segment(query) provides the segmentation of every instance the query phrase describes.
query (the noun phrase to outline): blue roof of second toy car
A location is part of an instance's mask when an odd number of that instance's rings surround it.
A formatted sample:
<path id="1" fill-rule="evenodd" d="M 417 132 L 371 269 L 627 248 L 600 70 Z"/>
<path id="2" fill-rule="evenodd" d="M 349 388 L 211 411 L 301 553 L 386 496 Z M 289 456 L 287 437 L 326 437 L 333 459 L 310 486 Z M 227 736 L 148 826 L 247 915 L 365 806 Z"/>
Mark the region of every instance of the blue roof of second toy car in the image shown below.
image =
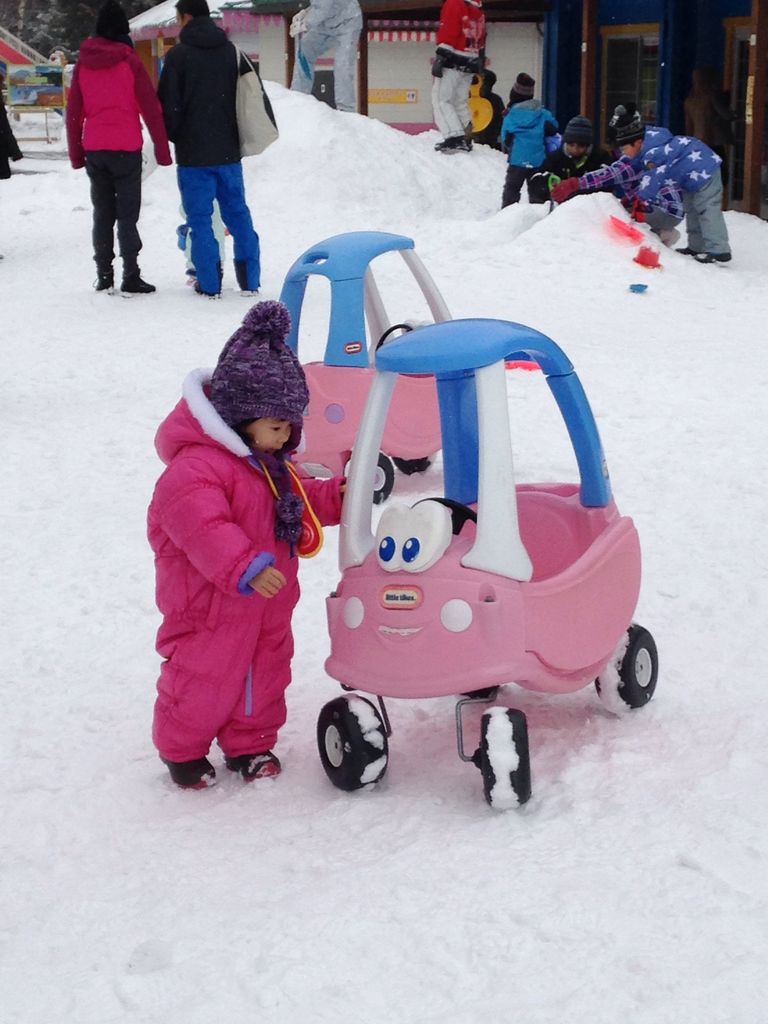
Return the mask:
<path id="1" fill-rule="evenodd" d="M 535 329 L 517 323 L 492 319 L 473 318 L 447 321 L 419 328 L 382 346 L 376 354 L 376 367 L 382 370 L 405 373 L 426 373 L 439 374 L 472 370 L 506 359 L 528 358 L 538 363 L 546 375 L 564 375 L 574 371 L 571 362 L 555 342 Z"/>
<path id="2" fill-rule="evenodd" d="M 409 237 L 391 233 L 370 231 L 344 233 L 322 240 L 302 254 L 295 262 L 287 274 L 286 281 L 304 277 L 309 273 L 325 276 L 334 281 L 363 278 L 370 262 L 378 256 L 388 252 L 414 248 L 414 241 Z"/>

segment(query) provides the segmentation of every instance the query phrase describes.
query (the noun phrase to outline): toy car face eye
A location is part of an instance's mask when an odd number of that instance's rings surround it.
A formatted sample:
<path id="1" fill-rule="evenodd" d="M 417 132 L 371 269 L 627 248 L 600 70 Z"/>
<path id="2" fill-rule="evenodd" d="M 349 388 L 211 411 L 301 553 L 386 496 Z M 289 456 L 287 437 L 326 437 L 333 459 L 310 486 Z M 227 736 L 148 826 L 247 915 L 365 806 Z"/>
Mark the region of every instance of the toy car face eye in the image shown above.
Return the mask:
<path id="1" fill-rule="evenodd" d="M 387 509 L 381 517 L 376 535 L 378 560 L 381 567 L 388 572 L 405 571 L 410 573 L 421 572 L 433 565 L 444 553 L 450 543 L 452 534 L 451 517 L 449 510 L 438 502 L 426 500 L 419 502 L 412 508 L 393 506 Z"/>
<path id="2" fill-rule="evenodd" d="M 380 560 L 385 563 L 390 563 L 396 552 L 396 543 L 394 539 L 390 534 L 381 539 L 378 549 L 378 556 Z"/>
<path id="3" fill-rule="evenodd" d="M 408 536 L 407 529 L 402 517 L 410 511 L 406 506 L 393 506 L 386 509 L 379 522 L 376 536 L 377 556 L 380 567 L 388 572 L 395 572 L 402 569 L 402 550 L 403 542 Z"/>
<path id="4" fill-rule="evenodd" d="M 409 510 L 408 531 L 403 547 L 403 568 L 410 573 L 416 573 L 424 571 L 436 563 L 446 551 L 452 538 L 452 523 L 450 510 L 437 501 L 425 500 L 419 502 Z"/>
<path id="5" fill-rule="evenodd" d="M 403 549 L 403 560 L 406 566 L 408 566 L 416 560 L 421 550 L 421 543 L 417 537 L 410 537 L 405 542 Z"/>

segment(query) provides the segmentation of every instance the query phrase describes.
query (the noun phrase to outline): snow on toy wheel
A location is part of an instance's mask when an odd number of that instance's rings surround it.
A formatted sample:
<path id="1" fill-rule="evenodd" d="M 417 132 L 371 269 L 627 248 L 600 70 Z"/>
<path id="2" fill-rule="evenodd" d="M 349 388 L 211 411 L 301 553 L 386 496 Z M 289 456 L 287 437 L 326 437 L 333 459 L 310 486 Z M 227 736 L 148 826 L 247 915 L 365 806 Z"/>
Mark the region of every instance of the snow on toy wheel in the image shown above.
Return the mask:
<path id="1" fill-rule="evenodd" d="M 378 458 L 378 465 L 374 485 L 373 502 L 378 505 L 387 499 L 391 493 L 394 485 L 394 467 L 391 459 L 380 451 Z"/>
<path id="2" fill-rule="evenodd" d="M 620 713 L 645 706 L 651 699 L 656 688 L 658 673 L 658 655 L 656 645 L 650 632 L 642 626 L 632 624 L 612 660 L 595 682 L 596 689 L 605 706 L 614 713 Z"/>
<path id="3" fill-rule="evenodd" d="M 476 756 L 482 776 L 485 799 L 493 809 L 504 810 L 519 806 L 527 802 L 531 795 L 531 781 L 527 723 L 524 713 L 518 710 L 495 706 L 484 713 L 481 722 L 481 741 Z"/>
<path id="4" fill-rule="evenodd" d="M 425 472 L 431 464 L 431 458 L 428 456 L 420 458 L 410 459 L 406 459 L 393 456 L 392 460 L 396 468 L 405 475 L 409 476 L 418 473 Z"/>
<path id="5" fill-rule="evenodd" d="M 337 787 L 349 792 L 378 782 L 386 771 L 388 760 L 388 743 L 386 731 L 380 715 L 373 704 L 365 698 L 356 695 L 339 697 L 323 706 L 318 717 L 317 738 L 320 758 L 328 778 Z"/>

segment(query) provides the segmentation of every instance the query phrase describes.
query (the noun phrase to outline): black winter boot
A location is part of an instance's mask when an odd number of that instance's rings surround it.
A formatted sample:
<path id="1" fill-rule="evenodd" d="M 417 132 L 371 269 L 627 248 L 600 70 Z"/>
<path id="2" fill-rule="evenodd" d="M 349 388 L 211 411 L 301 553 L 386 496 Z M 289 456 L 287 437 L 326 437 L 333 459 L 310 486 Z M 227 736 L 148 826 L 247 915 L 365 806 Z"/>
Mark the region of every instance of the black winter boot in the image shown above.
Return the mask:
<path id="1" fill-rule="evenodd" d="M 276 755 L 270 751 L 260 753 L 245 754 L 234 757 L 225 757 L 225 765 L 231 771 L 240 773 L 246 782 L 252 782 L 258 779 L 278 776 L 281 771 L 281 764 Z"/>
<path id="2" fill-rule="evenodd" d="M 168 768 L 173 782 L 181 788 L 190 789 L 202 789 L 214 785 L 216 781 L 216 774 L 214 768 L 207 758 L 203 757 L 198 759 L 186 762 L 174 762 L 161 758 L 163 762 Z"/>
<path id="3" fill-rule="evenodd" d="M 693 257 L 697 262 L 702 264 L 723 263 L 731 261 L 732 257 L 730 253 L 698 253 Z"/>
<path id="4" fill-rule="evenodd" d="M 114 294 L 114 274 L 111 268 L 110 269 L 97 272 L 97 278 L 93 288 L 97 291 L 104 291 L 110 294 Z"/>
<path id="5" fill-rule="evenodd" d="M 258 288 L 251 288 L 248 278 L 247 262 L 243 260 L 234 260 L 235 273 L 238 286 L 243 296 L 254 296 L 258 295 Z"/>
<path id="6" fill-rule="evenodd" d="M 154 293 L 156 290 L 155 286 L 146 282 L 142 279 L 138 270 L 134 271 L 136 272 L 124 276 L 121 286 L 121 294 L 129 296 Z"/>

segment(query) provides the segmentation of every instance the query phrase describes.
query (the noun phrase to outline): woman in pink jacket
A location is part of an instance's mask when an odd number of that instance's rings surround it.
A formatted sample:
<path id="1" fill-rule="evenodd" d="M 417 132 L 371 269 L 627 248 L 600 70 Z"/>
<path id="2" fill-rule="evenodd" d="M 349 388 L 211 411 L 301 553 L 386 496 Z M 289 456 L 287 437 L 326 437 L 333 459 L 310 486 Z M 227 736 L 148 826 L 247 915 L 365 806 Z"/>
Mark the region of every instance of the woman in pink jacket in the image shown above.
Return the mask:
<path id="1" fill-rule="evenodd" d="M 141 205 L 142 139 L 140 114 L 153 139 L 157 164 L 170 165 L 172 161 L 161 107 L 150 79 L 141 61 L 132 48 L 127 17 L 117 0 L 106 0 L 99 12 L 94 36 L 83 42 L 73 74 L 67 109 L 67 131 L 70 160 L 74 169 L 85 167 L 90 180 L 93 211 L 93 248 L 97 271 L 96 290 L 112 293 L 114 286 L 113 264 L 115 222 L 123 265 L 122 293 L 127 296 L 155 292 L 155 287 L 142 280 L 137 257 L 142 245 L 137 226 Z"/>
<path id="2" fill-rule="evenodd" d="M 280 763 L 271 750 L 287 715 L 284 694 L 289 683 L 293 641 L 290 620 L 299 595 L 297 555 L 316 553 L 322 540 L 321 526 L 340 522 L 343 479 L 318 480 L 298 476 L 289 459 L 299 442 L 308 393 L 303 371 L 295 355 L 284 343 L 291 326 L 286 306 L 270 300 L 254 305 L 225 347 L 214 371 L 194 370 L 184 381 L 183 398 L 159 428 L 155 445 L 167 468 L 157 483 L 148 513 L 148 536 L 155 554 L 157 603 L 163 615 L 156 646 L 163 658 L 154 717 L 153 740 L 175 783 L 184 788 L 203 788 L 215 782 L 215 770 L 206 756 L 215 737 L 224 753 L 226 767 L 248 781 L 279 773 Z"/>

